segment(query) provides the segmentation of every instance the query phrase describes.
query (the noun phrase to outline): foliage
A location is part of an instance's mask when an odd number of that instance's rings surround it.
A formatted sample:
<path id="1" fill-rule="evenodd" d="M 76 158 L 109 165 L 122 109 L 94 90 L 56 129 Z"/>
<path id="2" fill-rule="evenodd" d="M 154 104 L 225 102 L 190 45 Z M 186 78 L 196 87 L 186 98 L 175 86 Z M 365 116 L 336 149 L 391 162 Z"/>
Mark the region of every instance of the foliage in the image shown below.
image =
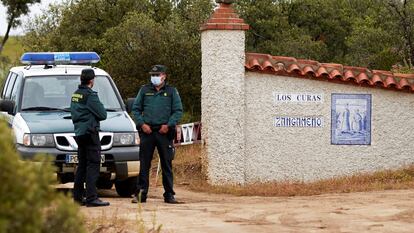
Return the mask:
<path id="1" fill-rule="evenodd" d="M 9 39 L 9 44 L 8 42 L 4 48 L 2 55 L 1 53 L 0 56 L 0 87 L 1 89 L 4 80 L 8 73 L 10 68 L 18 64 L 18 60 L 23 52 L 22 44 L 21 41 L 21 37 L 17 36 L 11 36 Z"/>
<path id="2" fill-rule="evenodd" d="M 252 28 L 247 35 L 248 40 L 247 45 L 248 50 L 286 56 L 315 59 L 324 62 L 334 62 L 343 63 L 347 65 L 364 66 L 374 69 L 390 70 L 392 65 L 411 59 L 409 54 L 414 55 L 413 45 L 414 32 L 413 27 L 414 11 L 410 10 L 414 7 L 414 0 L 401 1 L 381 0 L 297 0 L 293 1 L 281 0 L 266 0 L 262 1 L 248 0 L 240 0 L 237 5 L 242 16 Z"/>
<path id="3" fill-rule="evenodd" d="M 9 61 L 8 57 L 0 55 L 0 86 L 1 88 L 3 84 L 3 80 L 4 82 L 6 76 L 7 76 L 8 71 L 8 67 Z"/>
<path id="4" fill-rule="evenodd" d="M 310 35 L 306 33 L 306 29 L 297 26 L 289 22 L 292 7 L 288 1 L 283 1 L 265 0 L 261 1 L 249 0 L 241 0 L 237 2 L 237 8 L 242 18 L 249 24 L 251 28 L 247 33 L 247 51 L 251 51 L 283 56 L 291 56 L 312 59 L 320 60 L 326 57 L 327 49 L 326 45 L 320 41 L 314 40 Z"/>
<path id="5" fill-rule="evenodd" d="M 26 15 L 29 11 L 29 5 L 40 2 L 40 0 L 17 0 L 19 1 L 13 0 L 0 0 L 1 3 L 6 7 L 7 15 L 7 21 L 8 23 L 5 35 L 3 38 L 2 42 L 0 45 L 0 53 L 1 53 L 9 37 L 9 35 L 10 29 L 15 27 L 21 24 L 21 22 L 18 18 L 22 15 Z"/>
<path id="6" fill-rule="evenodd" d="M 120 90 L 122 95 L 126 97 L 135 97 L 141 85 L 149 82 L 148 71 L 153 64 L 165 64 L 168 68 L 168 82 L 178 88 L 183 100 L 184 107 L 191 121 L 200 120 L 201 78 L 201 55 L 199 25 L 208 18 L 212 10 L 212 3 L 208 0 L 159 0 L 155 1 L 141 0 L 126 0 L 114 1 L 93 0 L 89 1 L 80 1 L 70 4 L 55 5 L 49 10 L 51 14 L 44 14 L 27 27 L 28 33 L 24 40 L 24 45 L 34 51 L 79 51 L 92 50 L 98 52 L 102 58 L 100 66 L 111 74 Z"/>
<path id="7" fill-rule="evenodd" d="M 8 42 L 5 46 L 2 52 L 1 56 L 7 58 L 7 61 L 3 61 L 3 62 L 12 64 L 18 64 L 18 62 L 24 50 L 22 46 L 22 37 L 20 36 L 10 36 Z"/>
<path id="8" fill-rule="evenodd" d="M 43 157 L 37 162 L 31 162 L 21 161 L 15 150 L 12 138 L 12 132 L 7 126 L 4 120 L 0 120 L 0 179 L 3 183 L 0 187 L 0 232 L 74 232 L 84 232 L 83 228 L 82 219 L 77 215 L 78 209 L 71 200 L 61 194 L 57 193 L 52 186 L 54 178 L 53 175 L 53 168 L 51 162 Z"/>

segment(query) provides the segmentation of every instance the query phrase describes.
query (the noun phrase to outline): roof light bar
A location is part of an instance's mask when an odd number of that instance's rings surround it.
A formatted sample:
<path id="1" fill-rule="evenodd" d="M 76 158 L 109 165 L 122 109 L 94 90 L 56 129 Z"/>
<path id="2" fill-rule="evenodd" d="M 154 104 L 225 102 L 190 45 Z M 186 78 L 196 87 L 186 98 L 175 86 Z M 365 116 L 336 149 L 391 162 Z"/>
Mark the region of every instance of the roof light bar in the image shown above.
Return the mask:
<path id="1" fill-rule="evenodd" d="M 47 65 L 68 64 L 92 64 L 99 63 L 100 59 L 99 55 L 95 52 L 29 52 L 23 54 L 21 58 L 21 63 L 31 65 Z"/>

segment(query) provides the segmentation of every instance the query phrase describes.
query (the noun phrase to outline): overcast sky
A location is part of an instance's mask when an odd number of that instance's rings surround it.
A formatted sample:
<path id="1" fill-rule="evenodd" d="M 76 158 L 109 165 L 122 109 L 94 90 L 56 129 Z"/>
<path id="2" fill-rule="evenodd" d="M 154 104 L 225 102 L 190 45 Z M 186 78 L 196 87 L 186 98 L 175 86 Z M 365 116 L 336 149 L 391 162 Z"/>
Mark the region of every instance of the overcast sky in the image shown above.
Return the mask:
<path id="1" fill-rule="evenodd" d="M 32 5 L 30 8 L 30 11 L 29 16 L 23 17 L 23 22 L 33 16 L 36 15 L 40 14 L 42 9 L 46 9 L 50 3 L 60 2 L 63 0 L 41 0 L 41 3 Z M 5 33 L 7 28 L 7 24 L 6 17 L 7 17 L 6 13 L 6 9 L 0 2 L 0 36 L 4 36 Z M 12 29 L 10 35 L 19 35 L 23 34 L 23 26 L 19 26 L 18 28 Z"/>

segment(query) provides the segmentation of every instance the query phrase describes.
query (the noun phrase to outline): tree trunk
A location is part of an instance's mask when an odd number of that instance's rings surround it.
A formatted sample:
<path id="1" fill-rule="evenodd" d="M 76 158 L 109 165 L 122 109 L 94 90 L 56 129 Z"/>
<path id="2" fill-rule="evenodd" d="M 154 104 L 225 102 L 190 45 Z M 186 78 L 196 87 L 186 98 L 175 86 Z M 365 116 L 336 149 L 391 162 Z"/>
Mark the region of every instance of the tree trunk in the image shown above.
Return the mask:
<path id="1" fill-rule="evenodd" d="M 14 15 L 12 15 L 8 23 L 7 30 L 5 35 L 0 46 L 0 54 L 2 53 L 4 46 L 7 41 L 9 37 L 9 35 L 14 19 Z"/>

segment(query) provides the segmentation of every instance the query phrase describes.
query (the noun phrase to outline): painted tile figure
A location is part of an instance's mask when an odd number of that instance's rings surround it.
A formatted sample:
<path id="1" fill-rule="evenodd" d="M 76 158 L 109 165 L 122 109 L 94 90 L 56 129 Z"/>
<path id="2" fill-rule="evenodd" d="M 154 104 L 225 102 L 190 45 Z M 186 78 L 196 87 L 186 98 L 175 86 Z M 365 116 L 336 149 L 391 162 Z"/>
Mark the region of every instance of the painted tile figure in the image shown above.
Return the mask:
<path id="1" fill-rule="evenodd" d="M 365 94 L 332 94 L 332 104 L 331 108 L 332 114 L 331 143 L 338 145 L 371 145 L 371 95 Z"/>
<path id="2" fill-rule="evenodd" d="M 346 104 L 345 110 L 343 111 L 341 115 L 342 115 L 342 119 L 339 121 L 342 122 L 341 132 L 344 133 L 349 133 L 351 131 L 350 116 L 349 104 Z"/>

